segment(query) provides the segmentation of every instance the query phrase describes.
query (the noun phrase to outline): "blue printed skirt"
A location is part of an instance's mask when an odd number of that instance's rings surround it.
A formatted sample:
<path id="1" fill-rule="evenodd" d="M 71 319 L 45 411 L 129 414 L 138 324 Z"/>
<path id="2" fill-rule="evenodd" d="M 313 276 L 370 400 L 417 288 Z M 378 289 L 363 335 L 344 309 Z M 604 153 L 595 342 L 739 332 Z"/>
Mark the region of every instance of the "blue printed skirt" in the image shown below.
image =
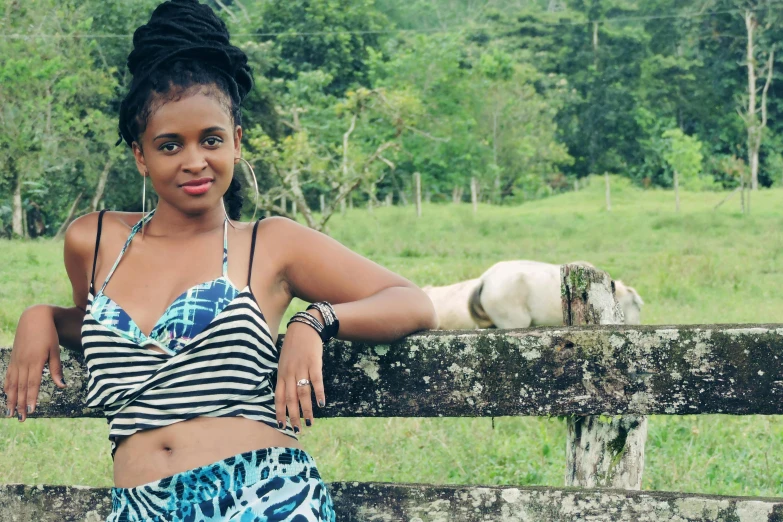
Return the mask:
<path id="1" fill-rule="evenodd" d="M 276 521 L 299 522 L 335 522 L 332 500 L 311 456 L 304 451 L 293 448 L 273 447 L 246 452 L 215 463 L 190 470 L 138 487 L 112 489 L 112 511 L 106 522 L 211 522 L 215 521 L 258 522 Z"/>

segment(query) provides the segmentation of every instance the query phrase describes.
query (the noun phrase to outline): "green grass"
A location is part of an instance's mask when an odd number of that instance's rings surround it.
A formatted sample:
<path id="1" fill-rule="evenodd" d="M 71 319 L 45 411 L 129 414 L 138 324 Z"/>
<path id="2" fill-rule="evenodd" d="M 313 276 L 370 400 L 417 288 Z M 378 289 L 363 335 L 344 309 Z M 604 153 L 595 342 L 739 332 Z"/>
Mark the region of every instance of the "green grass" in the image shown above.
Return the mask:
<path id="1" fill-rule="evenodd" d="M 741 216 L 736 197 L 714 213 L 711 208 L 725 196 L 717 193 L 682 193 L 682 213 L 675 214 L 672 192 L 639 190 L 613 179 L 613 212 L 603 210 L 603 184 L 597 179 L 585 190 L 515 207 L 480 206 L 476 216 L 469 205 L 425 205 L 422 219 L 417 219 L 413 208 L 376 208 L 372 214 L 358 208 L 330 222 L 331 234 L 346 245 L 420 284 L 445 284 L 476 276 L 494 262 L 506 259 L 527 258 L 559 263 L 587 259 L 636 288 L 646 302 L 642 317 L 645 324 L 780 322 L 783 315 L 783 214 L 779 212 L 783 191 L 763 191 L 753 196 L 753 215 Z M 565 466 L 565 427 L 560 419 L 503 418 L 489 419 L 321 419 L 301 437 L 304 445 L 316 457 L 326 479 L 445 483 L 563 485 Z M 654 416 L 650 421 L 643 488 L 724 494 L 783 496 L 783 416 L 703 416 Z M 0 482 L 111 485 L 111 468 L 105 420 L 32 419 L 26 422 L 0 421 Z M 40 302 L 68 304 L 70 288 L 62 265 L 61 242 L 0 242 L 0 345 L 9 346 L 18 316 L 27 305 Z M 302 305 L 295 303 L 289 313 Z"/>

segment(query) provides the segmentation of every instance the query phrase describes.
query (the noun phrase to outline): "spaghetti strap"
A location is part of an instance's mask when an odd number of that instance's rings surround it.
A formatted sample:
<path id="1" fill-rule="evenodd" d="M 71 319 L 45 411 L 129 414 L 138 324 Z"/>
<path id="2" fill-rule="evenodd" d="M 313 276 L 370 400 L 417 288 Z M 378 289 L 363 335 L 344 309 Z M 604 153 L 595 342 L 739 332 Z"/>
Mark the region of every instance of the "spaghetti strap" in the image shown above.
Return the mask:
<path id="1" fill-rule="evenodd" d="M 92 273 L 90 283 L 90 291 L 92 292 L 94 289 L 94 279 L 100 240 L 102 229 L 102 220 L 105 213 L 108 209 L 102 209 L 99 213 L 95 246 L 94 256 L 92 269 Z"/>
<path id="2" fill-rule="evenodd" d="M 228 235 L 228 217 L 224 222 L 224 231 L 223 254 L 223 263 L 222 274 L 224 278 L 227 278 L 228 272 L 228 239 L 227 241 Z"/>
<path id="3" fill-rule="evenodd" d="M 259 218 L 256 222 L 253 228 L 249 261 L 248 275 L 247 286 L 250 287 L 254 254 L 256 239 L 258 225 L 263 218 Z"/>
<path id="4" fill-rule="evenodd" d="M 131 232 L 123 247 L 110 271 L 98 293 L 99 294 L 103 292 L 105 288 L 117 267 L 120 261 L 127 249 L 136 233 L 140 230 L 143 225 L 151 219 L 154 214 L 155 210 L 152 210 L 131 228 Z"/>

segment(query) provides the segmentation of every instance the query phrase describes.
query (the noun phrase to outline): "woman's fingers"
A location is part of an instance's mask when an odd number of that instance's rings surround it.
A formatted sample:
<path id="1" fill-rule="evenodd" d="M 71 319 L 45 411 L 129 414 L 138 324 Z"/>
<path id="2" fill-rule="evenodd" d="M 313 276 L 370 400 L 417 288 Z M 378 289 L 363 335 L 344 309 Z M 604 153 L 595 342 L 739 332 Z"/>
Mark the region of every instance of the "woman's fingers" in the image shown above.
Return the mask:
<path id="1" fill-rule="evenodd" d="M 8 368 L 4 382 L 4 392 L 6 396 L 6 408 L 3 412 L 5 417 L 10 417 L 15 414 L 18 382 L 18 370 L 16 365 L 12 362 Z"/>
<path id="2" fill-rule="evenodd" d="M 311 426 L 313 418 L 313 411 L 311 399 L 311 385 L 307 377 L 301 376 L 304 374 L 299 374 L 300 376 L 297 380 L 297 384 L 296 386 L 299 403 L 301 404 L 302 416 L 304 417 L 306 426 Z M 308 384 L 299 384 L 304 381 L 308 381 Z"/>
<path id="3" fill-rule="evenodd" d="M 19 421 L 23 421 L 26 417 L 27 396 L 28 376 L 29 372 L 27 366 L 19 369 L 17 376 L 18 378 L 16 404 L 17 418 L 18 416 Z"/>
<path id="4" fill-rule="evenodd" d="M 301 417 L 304 417 L 306 426 L 312 426 L 314 419 L 312 399 L 313 389 L 316 394 L 316 399 L 322 408 L 325 404 L 325 395 L 323 387 L 322 368 L 322 343 L 316 332 L 305 325 L 292 324 L 287 331 L 281 352 L 278 369 L 279 377 L 275 400 L 278 417 L 281 413 L 281 403 L 285 402 L 291 424 L 296 434 L 301 431 Z"/>
<path id="5" fill-rule="evenodd" d="M 277 424 L 279 429 L 284 429 L 286 425 L 286 398 L 285 393 L 286 387 L 284 378 L 278 378 L 275 393 L 275 407 Z"/>
<path id="6" fill-rule="evenodd" d="M 320 359 L 319 362 L 311 367 L 310 372 L 310 379 L 317 403 L 319 407 L 325 407 L 325 396 L 323 379 L 322 374 L 322 363 Z"/>
<path id="7" fill-rule="evenodd" d="M 33 413 L 35 409 L 42 379 L 42 372 L 37 372 L 33 370 L 28 373 L 26 404 L 23 419 L 28 415 Z"/>
<path id="8" fill-rule="evenodd" d="M 60 350 L 59 345 L 56 345 L 50 350 L 49 363 L 50 374 L 54 384 L 60 388 L 65 388 L 66 384 L 64 380 L 60 355 Z"/>
<path id="9" fill-rule="evenodd" d="M 298 399 L 296 381 L 292 375 L 286 379 L 285 388 L 285 397 L 288 414 L 290 421 L 295 433 L 299 433 L 301 430 L 299 403 Z"/>

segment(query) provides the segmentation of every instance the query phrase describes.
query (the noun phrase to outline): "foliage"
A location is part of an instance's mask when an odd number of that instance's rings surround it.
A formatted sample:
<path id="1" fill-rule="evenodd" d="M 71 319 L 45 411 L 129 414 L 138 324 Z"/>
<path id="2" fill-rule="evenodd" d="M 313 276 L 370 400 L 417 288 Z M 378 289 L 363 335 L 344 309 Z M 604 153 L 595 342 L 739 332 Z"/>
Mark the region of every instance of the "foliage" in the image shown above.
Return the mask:
<path id="1" fill-rule="evenodd" d="M 301 72 L 321 71 L 330 77 L 330 82 L 325 87 L 327 93 L 341 95 L 356 83 L 366 85 L 366 59 L 371 48 L 378 48 L 378 33 L 386 24 L 385 17 L 374 8 L 373 0 L 346 0 L 339 2 L 324 0 L 272 0 L 260 3 L 260 25 L 257 30 L 261 41 L 272 41 L 279 59 L 270 69 L 268 75 L 273 78 L 294 79 Z"/>
<path id="2" fill-rule="evenodd" d="M 95 41 L 83 37 L 65 38 L 20 38 L 0 38 L 0 53 L 4 58 L 0 65 L 0 121 L 5 131 L 0 132 L 0 190 L 6 195 L 18 190 L 23 198 L 11 200 L 13 228 L 16 234 L 27 235 L 22 229 L 23 209 L 18 206 L 25 199 L 27 210 L 37 208 L 36 219 L 41 221 L 37 234 L 54 229 L 63 220 L 73 198 L 96 180 L 111 147 L 106 132 L 110 126 L 105 109 L 112 98 L 115 88 L 114 67 L 102 68 L 92 67 L 97 47 Z M 24 3 L 10 3 L 6 10 L 8 15 L 3 23 L 4 32 L 21 33 L 28 31 L 41 34 L 69 32 L 77 34 L 91 32 L 92 20 L 84 6 L 73 2 L 59 2 L 50 11 Z"/>
<path id="3" fill-rule="evenodd" d="M 414 130 L 420 111 L 419 100 L 407 93 L 377 88 L 372 90 L 362 87 L 347 92 L 345 98 L 337 98 L 326 93 L 331 77 L 321 72 L 303 73 L 297 79 L 285 82 L 286 88 L 280 92 L 279 98 L 283 104 L 278 108 L 281 123 L 287 128 L 287 134 L 282 140 L 275 140 L 258 125 L 247 133 L 251 159 L 268 166 L 275 183 L 264 195 L 262 205 L 266 210 L 295 218 L 279 201 L 293 200 L 309 227 L 325 231 L 326 224 L 339 205 L 343 207 L 353 191 L 360 187 L 374 200 L 376 186 L 390 170 L 395 170 L 395 152 L 400 150 L 399 137 Z M 318 218 L 313 215 L 313 209 L 319 196 L 325 197 L 326 203 Z"/>
<path id="4" fill-rule="evenodd" d="M 280 196 L 295 201 L 307 224 L 321 228 L 341 202 L 373 205 L 388 198 L 401 205 L 413 200 L 413 173 L 420 172 L 426 200 L 466 199 L 472 177 L 477 180 L 481 202 L 519 203 L 570 190 L 576 179 L 603 172 L 615 173 L 645 187 L 672 187 L 674 170 L 665 155 L 671 145 L 662 133 L 678 127 L 687 136 L 698 136 L 704 158 L 701 176 L 683 177 L 683 186 L 734 189 L 748 157 L 746 43 L 745 13 L 751 11 L 757 24 L 754 59 L 760 67 L 783 39 L 780 12 L 761 0 L 589 0 L 528 2 L 520 0 L 347 0 L 343 2 L 292 0 L 206 0 L 230 26 L 233 41 L 247 52 L 257 80 L 243 110 L 246 155 L 253 160 L 267 211 L 293 215 L 280 207 Z M 123 2 L 37 0 L 35 4 L 6 1 L 3 32 L 26 36 L 0 39 L 0 118 L 0 236 L 18 233 L 53 235 L 65 221 L 75 201 L 75 216 L 102 205 L 121 210 L 138 210 L 141 181 L 126 147 L 115 148 L 117 107 L 130 79 L 125 64 L 134 28 L 145 22 L 158 0 Z M 768 122 L 759 153 L 761 186 L 783 181 L 783 52 L 775 53 L 775 79 L 769 87 Z M 325 198 L 325 215 L 316 216 L 321 196 Z M 290 184 L 292 171 L 298 171 L 299 189 Z M 355 127 L 343 143 L 355 116 Z"/>
<path id="5" fill-rule="evenodd" d="M 686 135 L 678 128 L 666 130 L 661 137 L 666 141 L 667 146 L 663 153 L 663 157 L 672 169 L 678 173 L 683 187 L 693 190 L 707 187 L 711 185 L 712 180 L 706 181 L 698 176 L 702 173 L 703 156 L 701 152 L 702 145 L 696 137 Z"/>
<path id="6" fill-rule="evenodd" d="M 481 205 L 475 216 L 468 205 L 425 205 L 420 219 L 411 207 L 348 210 L 329 223 L 335 238 L 350 248 L 395 271 L 419 285 L 445 284 L 476 277 L 495 261 L 522 257 L 552 262 L 587 259 L 638 290 L 646 302 L 641 316 L 645 324 L 777 323 L 783 311 L 782 277 L 783 237 L 780 233 L 780 205 L 783 189 L 766 190 L 753 196 L 754 214 L 740 216 L 737 198 L 712 211 L 723 194 L 682 191 L 683 214 L 672 215 L 670 192 L 637 189 L 626 179 L 612 179 L 614 202 L 612 213 L 603 212 L 603 180 L 595 179 L 579 192 L 559 195 L 517 207 Z M 302 436 L 302 443 L 317 459 L 327 482 L 357 480 L 444 483 L 562 486 L 565 463 L 565 424 L 554 419 L 498 417 L 493 426 L 490 419 L 318 419 Z M 732 495 L 783 496 L 783 416 L 650 416 L 643 488 Z M 112 486 L 111 461 L 105 420 L 31 419 L 22 424 L 13 419 L 0 420 L 0 465 L 5 482 Z M 0 241 L 0 346 L 10 347 L 12 331 L 24 307 L 39 301 L 67 305 L 72 295 L 62 268 L 62 242 Z M 301 306 L 289 308 L 280 326 Z"/>

